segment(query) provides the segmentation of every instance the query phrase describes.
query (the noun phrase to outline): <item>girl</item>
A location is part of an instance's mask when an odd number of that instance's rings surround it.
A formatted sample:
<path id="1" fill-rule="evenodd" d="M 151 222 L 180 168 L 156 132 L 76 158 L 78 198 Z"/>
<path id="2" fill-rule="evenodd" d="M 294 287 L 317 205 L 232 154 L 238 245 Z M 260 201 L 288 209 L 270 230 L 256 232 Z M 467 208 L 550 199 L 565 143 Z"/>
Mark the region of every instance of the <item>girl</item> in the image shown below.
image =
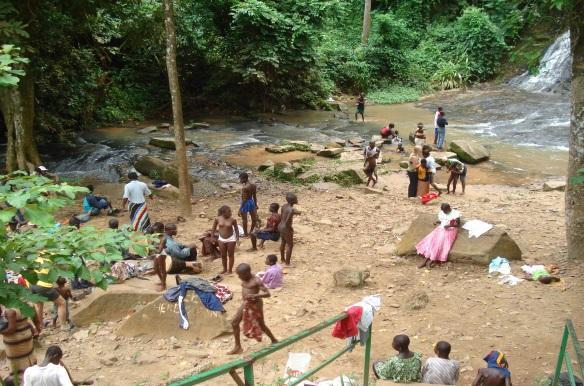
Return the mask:
<path id="1" fill-rule="evenodd" d="M 222 260 L 223 270 L 220 274 L 233 274 L 234 259 L 234 255 L 236 244 L 239 244 L 239 232 L 237 222 L 235 218 L 232 218 L 232 212 L 229 206 L 221 206 L 218 211 L 218 215 L 213 224 L 211 234 L 214 234 L 217 229 L 219 233 L 218 241 Z M 229 268 L 227 265 L 227 258 L 229 255 Z"/>
<path id="2" fill-rule="evenodd" d="M 415 132 L 415 137 L 414 141 L 416 146 L 424 146 L 426 137 L 424 131 L 423 122 L 422 124 L 421 122 L 417 124 L 417 128 Z"/>
<path id="3" fill-rule="evenodd" d="M 449 252 L 456 239 L 458 230 L 461 227 L 460 212 L 451 208 L 449 204 L 443 203 L 438 217 L 439 221 L 435 224 L 439 224 L 435 229 L 416 245 L 417 253 L 425 258 L 423 263 L 418 268 L 425 268 L 428 264 L 431 269 L 437 261 L 440 264 L 447 261 Z"/>
<path id="4" fill-rule="evenodd" d="M 424 195 L 429 193 L 430 180 L 429 175 L 430 171 L 429 171 L 426 159 L 421 159 L 419 165 L 417 169 L 417 196 L 420 197 Z"/>

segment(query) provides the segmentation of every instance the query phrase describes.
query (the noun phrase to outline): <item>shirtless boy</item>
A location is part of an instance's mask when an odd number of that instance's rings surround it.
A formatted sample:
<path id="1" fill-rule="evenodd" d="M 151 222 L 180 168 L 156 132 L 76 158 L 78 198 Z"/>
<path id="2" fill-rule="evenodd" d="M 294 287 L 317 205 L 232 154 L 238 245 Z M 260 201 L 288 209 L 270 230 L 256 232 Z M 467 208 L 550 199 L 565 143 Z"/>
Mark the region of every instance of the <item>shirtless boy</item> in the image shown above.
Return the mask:
<path id="1" fill-rule="evenodd" d="M 290 267 L 290 264 L 293 246 L 293 237 L 294 233 L 293 224 L 293 219 L 294 215 L 299 215 L 300 211 L 293 206 L 298 203 L 297 196 L 293 193 L 287 193 L 286 198 L 287 204 L 282 205 L 281 214 L 281 220 L 278 226 L 278 231 L 280 232 L 281 240 L 280 250 L 281 258 L 281 262 L 285 263 L 285 266 Z"/>
<path id="2" fill-rule="evenodd" d="M 380 152 L 379 148 L 376 147 L 376 141 L 370 141 L 369 146 L 364 149 L 364 171 L 368 178 L 366 186 L 369 186 L 369 183 L 373 182 L 372 187 L 374 187 L 378 179 L 376 171 L 377 163 L 377 159 L 379 158 Z"/>
<path id="3" fill-rule="evenodd" d="M 253 231 L 257 224 L 257 210 L 258 206 L 257 201 L 257 190 L 256 185 L 249 182 L 249 177 L 247 173 L 240 173 L 239 178 L 242 185 L 241 196 L 241 203 L 238 214 L 242 219 L 242 224 L 244 231 L 244 237 L 248 237 L 248 233 L 247 220 L 248 222 L 247 214 L 250 213 L 251 219 L 251 226 L 249 230 L 250 234 Z"/>
<path id="4" fill-rule="evenodd" d="M 263 309 L 263 298 L 271 297 L 269 291 L 264 285 L 261 280 L 252 274 L 250 264 L 243 263 L 238 265 L 236 271 L 238 276 L 242 282 L 242 291 L 243 303 L 233 319 L 232 324 L 234 335 L 235 347 L 227 354 L 232 355 L 238 354 L 244 352 L 241 346 L 240 329 L 240 324 L 243 320 L 243 332 L 246 337 L 255 339 L 261 343 L 262 331 L 270 338 L 272 343 L 276 343 L 277 340 L 272 333 L 269 328 L 265 325 Z"/>
<path id="5" fill-rule="evenodd" d="M 220 274 L 233 274 L 234 258 L 236 244 L 239 244 L 239 231 L 237 221 L 233 218 L 231 209 L 227 206 L 221 206 L 218 211 L 218 215 L 214 221 L 211 233 L 214 234 L 217 229 L 219 233 L 218 241 L 222 260 L 223 270 Z M 227 258 L 229 255 L 229 267 Z"/>

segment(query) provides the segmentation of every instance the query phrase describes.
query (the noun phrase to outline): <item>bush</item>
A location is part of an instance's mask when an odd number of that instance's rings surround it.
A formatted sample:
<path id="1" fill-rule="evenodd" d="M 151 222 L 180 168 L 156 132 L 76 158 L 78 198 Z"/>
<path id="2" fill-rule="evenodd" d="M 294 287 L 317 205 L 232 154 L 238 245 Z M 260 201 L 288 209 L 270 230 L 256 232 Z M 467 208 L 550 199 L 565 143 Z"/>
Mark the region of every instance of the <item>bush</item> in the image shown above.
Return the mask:
<path id="1" fill-rule="evenodd" d="M 441 62 L 438 68 L 431 78 L 433 87 L 442 90 L 454 89 L 462 87 L 470 83 L 471 77 L 470 72 L 471 70 L 469 66 L 468 59 L 464 60 L 464 61 L 457 63 L 451 61 Z"/>
<path id="2" fill-rule="evenodd" d="M 422 94 L 422 90 L 420 88 L 400 85 L 393 85 L 386 88 L 380 88 L 369 93 L 368 92 L 367 98 L 379 104 L 396 104 L 417 101 Z"/>

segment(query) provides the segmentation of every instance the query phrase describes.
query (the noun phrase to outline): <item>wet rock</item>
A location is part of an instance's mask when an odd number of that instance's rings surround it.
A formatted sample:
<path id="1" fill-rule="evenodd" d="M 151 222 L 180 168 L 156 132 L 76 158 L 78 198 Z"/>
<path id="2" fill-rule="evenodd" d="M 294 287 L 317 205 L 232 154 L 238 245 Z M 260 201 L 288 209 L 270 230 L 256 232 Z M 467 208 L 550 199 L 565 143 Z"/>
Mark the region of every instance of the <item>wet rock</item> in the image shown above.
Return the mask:
<path id="1" fill-rule="evenodd" d="M 150 138 L 149 144 L 153 146 L 154 146 L 167 149 L 172 149 L 172 150 L 176 149 L 175 139 L 171 137 L 152 137 L 154 138 Z M 195 147 L 199 147 L 190 140 L 185 140 L 185 145 L 194 145 Z"/>
<path id="2" fill-rule="evenodd" d="M 185 130 L 202 129 L 209 128 L 211 125 L 209 123 L 203 122 L 191 122 L 184 126 Z"/>
<path id="3" fill-rule="evenodd" d="M 274 164 L 275 165 L 273 161 L 271 160 L 267 160 L 259 166 L 257 170 L 261 172 L 266 170 L 271 167 L 273 168 Z"/>
<path id="4" fill-rule="evenodd" d="M 502 229 L 498 227 L 494 227 L 486 233 L 477 238 L 469 239 L 467 230 L 461 229 L 449 255 L 449 260 L 455 262 L 470 262 L 483 265 L 488 265 L 492 258 L 499 256 L 505 257 L 510 260 L 521 260 L 522 253 L 516 242 Z M 404 233 L 400 242 L 396 247 L 395 254 L 401 256 L 416 255 L 416 244 L 419 242 L 433 230 L 436 216 L 431 214 L 421 214 L 413 220 L 408 230 Z"/>
<path id="5" fill-rule="evenodd" d="M 294 146 L 290 145 L 272 145 L 265 147 L 265 151 L 278 154 L 294 151 L 295 150 Z"/>
<path id="6" fill-rule="evenodd" d="M 429 302 L 429 298 L 426 292 L 422 291 L 415 293 L 411 296 L 407 298 L 406 303 L 406 307 L 411 310 L 420 310 L 425 308 Z"/>
<path id="7" fill-rule="evenodd" d="M 318 152 L 317 155 L 320 156 L 330 158 L 339 158 L 341 153 L 343 153 L 343 149 L 341 148 L 328 148 L 330 149 L 325 149 Z"/>
<path id="8" fill-rule="evenodd" d="M 450 143 L 449 150 L 457 155 L 460 160 L 466 163 L 473 164 L 488 160 L 490 158 L 490 154 L 489 150 L 482 145 L 478 143 L 464 140 L 455 140 Z"/>
<path id="9" fill-rule="evenodd" d="M 286 141 L 284 146 L 291 146 L 297 151 L 307 152 L 311 151 L 311 145 L 306 141 Z"/>
<path id="10" fill-rule="evenodd" d="M 363 161 L 363 156 L 360 151 L 346 151 L 341 153 L 340 158 L 341 161 Z"/>
<path id="11" fill-rule="evenodd" d="M 360 146 L 364 144 L 365 140 L 361 138 L 357 137 L 349 139 L 348 143 L 354 146 Z"/>
<path id="12" fill-rule="evenodd" d="M 171 125 L 169 124 L 171 123 L 161 123 L 156 126 L 160 129 L 169 129 Z"/>
<path id="13" fill-rule="evenodd" d="M 338 143 L 334 142 L 329 142 L 324 145 L 325 147 L 325 149 L 330 149 L 343 148 Z"/>
<path id="14" fill-rule="evenodd" d="M 369 271 L 366 270 L 364 271 L 353 269 L 349 269 L 347 268 L 336 271 L 333 276 L 334 280 L 335 286 L 352 288 L 361 287 L 365 282 L 365 281 L 370 275 Z"/>
<path id="15" fill-rule="evenodd" d="M 337 147 L 342 147 L 346 146 L 347 141 L 343 139 L 339 138 L 331 138 L 329 142 L 332 143 L 336 143 L 337 145 Z"/>
<path id="16" fill-rule="evenodd" d="M 159 129 L 155 126 L 150 126 L 143 128 L 137 131 L 140 134 L 148 134 L 156 131 Z"/>
<path id="17" fill-rule="evenodd" d="M 311 144 L 310 147 L 310 151 L 313 153 L 317 153 L 323 150 L 325 150 L 325 147 L 323 145 L 319 144 Z"/>
<path id="18" fill-rule="evenodd" d="M 176 165 L 151 156 L 145 156 L 138 159 L 134 165 L 137 171 L 154 179 L 162 179 L 174 186 L 179 186 L 178 173 L 178 169 Z M 198 180 L 192 176 L 190 180 L 195 182 Z"/>
<path id="19" fill-rule="evenodd" d="M 410 166 L 409 165 L 408 161 L 400 161 L 399 165 L 401 169 L 406 169 Z"/>
<path id="20" fill-rule="evenodd" d="M 324 179 L 325 182 L 333 182 L 346 187 L 361 184 L 363 183 L 362 177 L 360 175 L 355 169 L 346 169 L 330 175 L 325 176 Z"/>
<path id="21" fill-rule="evenodd" d="M 566 181 L 564 180 L 556 180 L 552 181 L 546 181 L 543 185 L 543 191 L 547 192 L 552 191 L 564 191 L 566 186 Z"/>
<path id="22" fill-rule="evenodd" d="M 439 165 L 444 166 L 446 165 L 448 159 L 457 157 L 456 153 L 452 152 L 432 152 L 431 154 Z"/>

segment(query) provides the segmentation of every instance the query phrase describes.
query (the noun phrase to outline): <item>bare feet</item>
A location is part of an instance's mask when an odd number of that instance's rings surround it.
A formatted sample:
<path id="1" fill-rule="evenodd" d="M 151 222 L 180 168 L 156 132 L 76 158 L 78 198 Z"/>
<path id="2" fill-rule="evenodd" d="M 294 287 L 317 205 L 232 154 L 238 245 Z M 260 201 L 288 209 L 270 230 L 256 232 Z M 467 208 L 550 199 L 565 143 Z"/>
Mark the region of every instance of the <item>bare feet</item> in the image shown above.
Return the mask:
<path id="1" fill-rule="evenodd" d="M 425 259 L 422 264 L 417 267 L 420 269 L 426 267 L 427 263 L 428 263 L 428 259 Z"/>
<path id="2" fill-rule="evenodd" d="M 272 344 L 278 343 L 278 340 L 274 338 L 272 341 Z"/>
<path id="3" fill-rule="evenodd" d="M 219 273 L 217 274 L 219 275 L 223 275 L 228 273 L 226 272 L 228 271 L 224 270 Z"/>
<path id="4" fill-rule="evenodd" d="M 231 351 L 226 354 L 229 355 L 235 355 L 243 353 L 243 350 L 241 346 L 235 346 Z"/>
<path id="5" fill-rule="evenodd" d="M 162 284 L 163 283 L 158 283 L 157 286 L 157 290 L 160 291 L 165 291 L 166 289 L 166 285 Z"/>
<path id="6" fill-rule="evenodd" d="M 447 190 L 446 194 L 450 194 L 452 192 L 448 191 Z"/>

